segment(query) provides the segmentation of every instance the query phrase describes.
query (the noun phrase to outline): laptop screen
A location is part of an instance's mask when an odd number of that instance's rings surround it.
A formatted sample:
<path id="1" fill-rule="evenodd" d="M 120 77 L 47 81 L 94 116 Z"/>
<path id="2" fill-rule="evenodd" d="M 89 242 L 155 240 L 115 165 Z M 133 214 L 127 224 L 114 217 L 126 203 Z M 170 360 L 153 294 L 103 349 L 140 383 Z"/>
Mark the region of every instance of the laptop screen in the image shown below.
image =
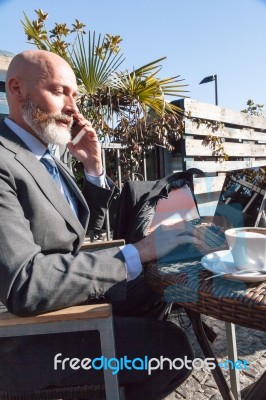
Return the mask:
<path id="1" fill-rule="evenodd" d="M 151 223 L 149 229 L 149 233 L 156 229 L 159 225 L 163 224 L 169 226 L 181 221 L 190 221 L 197 220 L 200 218 L 193 196 L 191 191 L 187 184 L 182 187 L 174 190 L 171 190 L 167 198 L 163 198 L 159 200 Z"/>
<path id="2" fill-rule="evenodd" d="M 266 167 L 254 167 L 251 168 L 228 171 L 222 188 L 215 212 L 213 222 L 224 230 L 230 227 L 255 226 L 260 218 L 262 211 L 265 207 L 266 198 L 265 194 L 266 188 Z M 195 223 L 199 222 L 200 218 L 192 193 L 189 187 L 187 185 L 171 191 L 167 198 L 160 199 L 158 203 L 151 223 L 148 232 L 150 233 L 161 224 L 168 225 L 170 227 L 175 223 L 186 220 Z"/>
<path id="3" fill-rule="evenodd" d="M 249 226 L 256 226 L 257 223 L 264 208 L 264 201 L 266 186 L 266 167 L 252 167 L 254 168 L 241 169 L 227 172 L 223 187 L 220 195 L 214 217 L 221 216 L 227 219 L 234 227 Z"/>

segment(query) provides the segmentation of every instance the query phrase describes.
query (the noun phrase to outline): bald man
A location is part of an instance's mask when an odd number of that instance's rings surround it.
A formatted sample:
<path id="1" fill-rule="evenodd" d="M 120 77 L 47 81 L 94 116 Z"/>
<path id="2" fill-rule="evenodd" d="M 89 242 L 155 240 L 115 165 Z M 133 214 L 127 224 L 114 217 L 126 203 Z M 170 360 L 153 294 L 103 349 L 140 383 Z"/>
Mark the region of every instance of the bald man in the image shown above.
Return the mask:
<path id="1" fill-rule="evenodd" d="M 79 111 L 76 104 L 78 90 L 75 76 L 69 65 L 60 57 L 52 53 L 38 50 L 24 52 L 14 57 L 7 73 L 6 90 L 10 114 L 0 125 L 0 299 L 10 312 L 24 316 L 102 300 L 111 302 L 117 315 L 115 319 L 115 333 L 118 357 L 138 358 L 163 356 L 172 359 L 186 357 L 191 360 L 193 354 L 185 334 L 177 327 L 167 322 L 148 320 L 134 316 L 134 304 L 137 308 L 148 298 L 153 298 L 154 294 L 143 283 L 141 276 L 142 263 L 161 257 L 180 244 L 198 241 L 192 237 L 193 229 L 183 224 L 177 224 L 175 230 L 165 231 L 161 228 L 136 244 L 89 253 L 79 252 L 89 222 L 92 229 L 102 227 L 106 209 L 116 190 L 114 185 L 104 174 L 101 157 L 101 149 L 95 130 Z M 39 337 L 2 340 L 0 344 L 0 389 L 24 391 L 56 385 L 76 385 L 101 382 L 102 374 L 98 371 L 74 371 L 70 368 L 54 370 L 54 358 L 57 353 L 62 353 L 63 357 L 92 358 L 100 354 L 97 337 L 92 333 L 85 335 L 78 333 L 72 335 Z M 165 366 L 163 370 L 157 369 L 150 375 L 144 370 L 123 370 L 119 372 L 120 383 L 126 388 L 126 399 L 162 399 L 183 381 L 191 371 L 185 368 L 177 370 Z M 83 193 L 78 190 L 71 172 L 58 160 L 51 157 L 47 150 L 49 144 L 66 145 L 73 156 L 82 162 L 85 175 Z M 92 345 L 90 355 L 86 351 L 88 339 Z M 54 163 L 52 176 L 47 160 Z M 78 140 L 73 140 L 82 130 L 84 135 Z"/>

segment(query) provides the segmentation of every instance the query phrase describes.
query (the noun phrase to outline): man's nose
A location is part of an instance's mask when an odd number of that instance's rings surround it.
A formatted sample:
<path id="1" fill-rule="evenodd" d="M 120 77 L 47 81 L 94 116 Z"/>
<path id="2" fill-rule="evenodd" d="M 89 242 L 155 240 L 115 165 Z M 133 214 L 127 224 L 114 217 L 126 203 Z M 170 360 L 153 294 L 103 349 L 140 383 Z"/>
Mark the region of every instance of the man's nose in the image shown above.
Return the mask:
<path id="1" fill-rule="evenodd" d="M 77 106 L 76 101 L 74 98 L 70 97 L 66 102 L 65 108 L 65 112 L 68 114 L 75 114 L 79 112 L 79 110 Z"/>

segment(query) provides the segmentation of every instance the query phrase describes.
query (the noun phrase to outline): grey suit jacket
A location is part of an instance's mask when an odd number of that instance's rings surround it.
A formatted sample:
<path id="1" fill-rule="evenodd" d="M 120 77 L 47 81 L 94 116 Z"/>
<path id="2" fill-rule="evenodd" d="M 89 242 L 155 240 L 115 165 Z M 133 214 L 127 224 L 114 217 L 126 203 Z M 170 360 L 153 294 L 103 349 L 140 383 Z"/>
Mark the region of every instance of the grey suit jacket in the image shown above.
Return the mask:
<path id="1" fill-rule="evenodd" d="M 75 216 L 56 185 L 41 164 L 22 141 L 1 121 L 0 126 L 0 299 L 12 313 L 20 315 L 29 315 L 74 305 L 86 303 L 96 299 L 107 298 L 111 301 L 122 300 L 126 295 L 126 274 L 123 256 L 118 248 L 89 253 L 79 252 L 79 248 L 84 238 L 88 223 L 90 208 L 93 227 L 97 227 L 98 221 L 103 219 L 105 209 L 112 195 L 111 191 L 86 182 L 82 195 L 75 183 L 70 171 L 61 163 L 57 161 L 59 169 L 76 194 L 79 204 L 79 221 Z"/>

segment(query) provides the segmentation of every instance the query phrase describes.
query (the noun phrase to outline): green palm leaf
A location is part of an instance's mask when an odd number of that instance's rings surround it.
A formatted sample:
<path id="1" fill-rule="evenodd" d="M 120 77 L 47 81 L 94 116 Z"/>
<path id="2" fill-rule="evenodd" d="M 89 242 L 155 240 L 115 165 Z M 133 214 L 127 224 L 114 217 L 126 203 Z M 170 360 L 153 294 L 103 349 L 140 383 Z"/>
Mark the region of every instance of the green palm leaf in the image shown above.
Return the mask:
<path id="1" fill-rule="evenodd" d="M 101 35 L 99 35 L 97 40 L 95 32 L 92 35 L 89 31 L 88 36 L 88 43 L 86 47 L 84 36 L 78 35 L 78 40 L 73 48 L 73 52 L 70 56 L 79 84 L 83 86 L 88 94 L 92 95 L 96 93 L 98 89 L 102 89 L 107 82 L 111 73 L 113 73 L 121 64 L 124 60 L 123 55 L 119 55 L 116 53 L 110 52 L 103 58 L 94 50 L 103 46 L 104 38 L 101 41 Z"/>
<path id="2" fill-rule="evenodd" d="M 178 76 L 170 78 L 159 79 L 156 76 L 162 67 L 157 63 L 165 58 L 162 58 L 145 65 L 130 73 L 126 72 L 113 74 L 112 87 L 125 92 L 130 97 L 139 102 L 144 112 L 146 112 L 150 107 L 157 115 L 162 116 L 166 111 L 171 112 L 181 111 L 175 106 L 166 100 L 165 96 L 185 97 L 184 92 L 185 92 L 184 87 L 188 85 L 181 84 L 182 80 L 176 78 L 180 77 Z"/>
<path id="3" fill-rule="evenodd" d="M 53 34 L 48 36 L 44 22 L 48 15 L 41 10 L 37 12 L 38 19 L 31 23 L 25 14 L 25 22 L 22 22 L 26 35 L 38 48 L 53 52 L 64 58 L 70 65 L 75 73 L 79 87 L 80 95 L 78 105 L 83 115 L 91 121 L 97 132 L 103 138 L 107 136 L 126 144 L 135 152 L 140 146 L 149 147 L 159 143 L 170 150 L 173 141 L 177 141 L 181 136 L 182 124 L 182 111 L 167 100 L 167 96 L 185 97 L 186 86 L 178 76 L 160 79 L 159 74 L 162 68 L 161 62 L 167 57 L 163 57 L 148 63 L 130 72 L 126 71 L 122 72 L 117 70 L 125 59 L 120 52 L 119 44 L 122 40 L 120 36 L 114 36 L 107 34 L 102 36 L 90 31 L 86 34 L 84 30 L 85 25 L 76 19 L 71 31 L 64 23 L 56 24 L 55 29 L 48 31 Z M 72 34 L 76 35 L 71 44 L 64 39 Z"/>

